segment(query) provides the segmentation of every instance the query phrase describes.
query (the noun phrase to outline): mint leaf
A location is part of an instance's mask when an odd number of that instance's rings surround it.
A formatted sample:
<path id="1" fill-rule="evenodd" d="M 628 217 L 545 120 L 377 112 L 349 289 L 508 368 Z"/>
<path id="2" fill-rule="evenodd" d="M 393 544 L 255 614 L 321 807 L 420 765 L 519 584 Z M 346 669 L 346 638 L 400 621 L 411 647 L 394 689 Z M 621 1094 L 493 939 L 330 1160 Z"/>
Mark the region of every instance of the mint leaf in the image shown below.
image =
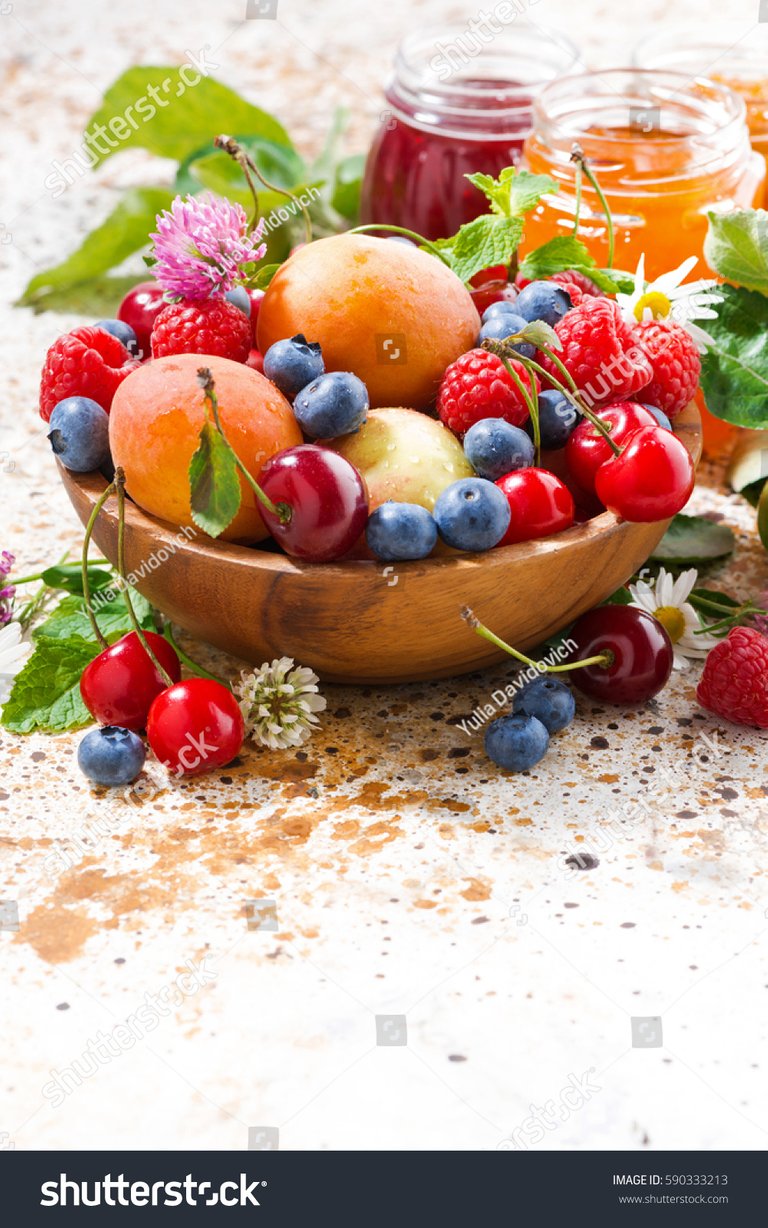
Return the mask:
<path id="1" fill-rule="evenodd" d="M 48 587 L 54 589 L 60 589 L 71 593 L 82 594 L 83 590 L 82 573 L 82 567 L 80 563 L 54 565 L 41 573 L 41 580 Z M 88 568 L 88 574 L 89 584 L 92 591 L 107 587 L 113 580 L 113 572 L 108 565 L 90 564 Z"/>
<path id="2" fill-rule="evenodd" d="M 217 537 L 233 520 L 239 509 L 241 501 L 240 480 L 235 460 L 231 449 L 213 423 L 207 420 L 200 433 L 198 447 L 190 463 L 189 474 L 192 517 L 196 524 L 212 537 Z"/>
<path id="3" fill-rule="evenodd" d="M 716 307 L 717 319 L 704 321 L 712 342 L 702 360 L 701 385 L 708 409 L 717 417 L 737 425 L 752 428 L 768 428 L 768 348 L 764 342 L 768 331 L 768 298 L 756 292 L 724 285 L 717 288 L 723 299 Z"/>
<path id="4" fill-rule="evenodd" d="M 28 733 L 36 729 L 49 732 L 58 732 L 88 724 L 92 719 L 80 696 L 79 684 L 82 671 L 101 650 L 96 642 L 77 638 L 65 639 L 43 639 L 16 678 L 10 695 L 2 709 L 2 725 L 15 733 Z"/>
<path id="5" fill-rule="evenodd" d="M 655 561 L 686 565 L 705 563 L 725 557 L 733 551 L 735 544 L 734 534 L 727 525 L 715 522 L 703 517 L 678 514 L 672 521 L 669 528 L 651 556 Z"/>
<path id="6" fill-rule="evenodd" d="M 44 303 L 54 291 L 68 290 L 77 285 L 95 280 L 148 243 L 148 235 L 154 228 L 157 213 L 169 207 L 174 194 L 162 188 L 135 188 L 128 191 L 105 221 L 88 235 L 78 249 L 62 262 L 36 275 L 30 280 L 19 301 L 19 305 L 31 306 Z"/>
<path id="7" fill-rule="evenodd" d="M 442 241 L 435 245 L 442 251 L 447 245 L 453 270 L 462 281 L 467 282 L 478 272 L 491 266 L 510 263 L 522 238 L 523 224 L 522 219 L 502 217 L 494 214 L 484 214 L 461 227 L 452 241 Z"/>
<path id="8" fill-rule="evenodd" d="M 464 176 L 487 197 L 493 213 L 506 217 L 518 217 L 531 210 L 547 192 L 557 192 L 557 183 L 547 175 L 536 175 L 526 171 L 518 171 L 510 166 L 501 171 L 497 180 L 485 173 L 468 174 Z"/>
<path id="9" fill-rule="evenodd" d="M 520 274 L 531 280 L 546 279 L 556 273 L 573 269 L 590 278 L 598 288 L 608 293 L 631 292 L 635 282 L 629 275 L 618 272 L 599 269 L 585 245 L 575 237 L 562 235 L 556 237 L 527 254 L 520 265 Z"/>
<path id="10" fill-rule="evenodd" d="M 34 629 L 33 638 L 37 641 L 44 639 L 79 639 L 96 641 L 85 607 L 84 599 L 76 595 L 70 595 L 62 600 L 45 621 Z M 133 628 L 124 598 L 115 588 L 95 592 L 91 598 L 97 622 L 103 635 L 111 642 L 130 632 Z M 155 630 L 151 604 L 135 590 L 131 589 L 132 603 L 139 623 L 144 629 Z"/>
<path id="11" fill-rule="evenodd" d="M 244 100 L 232 89 L 211 77 L 204 76 L 193 85 L 184 82 L 182 71 L 193 81 L 197 71 L 188 66 L 138 66 L 127 70 L 106 91 L 102 104 L 90 119 L 85 134 L 85 142 L 92 151 L 97 166 L 118 151 L 138 147 L 157 155 L 181 160 L 221 132 L 244 132 L 290 147 L 292 143 L 284 127 L 268 113 Z"/>
<path id="12" fill-rule="evenodd" d="M 704 246 L 704 256 L 709 266 L 724 278 L 746 288 L 768 294 L 768 212 L 762 209 L 737 210 L 724 214 L 712 212 L 708 213 L 709 227 Z"/>

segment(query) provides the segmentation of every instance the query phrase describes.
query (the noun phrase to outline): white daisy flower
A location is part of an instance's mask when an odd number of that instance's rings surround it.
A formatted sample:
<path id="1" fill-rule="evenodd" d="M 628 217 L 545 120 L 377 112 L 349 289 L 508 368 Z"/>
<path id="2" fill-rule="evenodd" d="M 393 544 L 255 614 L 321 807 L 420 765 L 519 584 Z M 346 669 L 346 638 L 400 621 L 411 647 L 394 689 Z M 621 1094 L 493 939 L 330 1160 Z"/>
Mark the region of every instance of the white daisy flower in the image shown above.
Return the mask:
<path id="1" fill-rule="evenodd" d="M 239 681 L 232 685 L 248 730 L 255 741 L 273 749 L 285 749 L 298 746 L 308 739 L 319 722 L 316 714 L 326 708 L 326 699 L 318 693 L 318 678 L 310 668 L 296 666 L 292 658 L 284 657 L 263 663 L 260 669 L 251 672 L 243 671 Z"/>
<path id="2" fill-rule="evenodd" d="M 703 625 L 696 610 L 687 600 L 697 581 L 697 570 L 692 568 L 682 572 L 676 579 L 662 567 L 655 580 L 650 582 L 641 579 L 628 587 L 633 599 L 631 605 L 649 612 L 664 626 L 673 644 L 673 668 L 686 669 L 690 659 L 704 658 L 712 647 L 719 642 L 717 638 L 706 633 L 695 634 Z"/>
<path id="3" fill-rule="evenodd" d="M 676 269 L 646 284 L 644 272 L 645 258 L 644 253 L 640 258 L 634 281 L 634 291 L 630 294 L 618 292 L 616 297 L 625 319 L 630 324 L 648 322 L 654 319 L 671 319 L 685 328 L 701 351 L 713 344 L 712 337 L 694 321 L 718 318 L 713 305 L 722 301 L 722 295 L 716 292 L 717 281 L 701 279 L 683 284 L 697 262 L 697 257 L 691 256 Z"/>
<path id="4" fill-rule="evenodd" d="M 9 622 L 0 629 L 0 705 L 5 702 L 10 692 L 13 681 L 25 664 L 32 651 L 33 645 L 22 638 L 22 630 L 18 622 Z"/>

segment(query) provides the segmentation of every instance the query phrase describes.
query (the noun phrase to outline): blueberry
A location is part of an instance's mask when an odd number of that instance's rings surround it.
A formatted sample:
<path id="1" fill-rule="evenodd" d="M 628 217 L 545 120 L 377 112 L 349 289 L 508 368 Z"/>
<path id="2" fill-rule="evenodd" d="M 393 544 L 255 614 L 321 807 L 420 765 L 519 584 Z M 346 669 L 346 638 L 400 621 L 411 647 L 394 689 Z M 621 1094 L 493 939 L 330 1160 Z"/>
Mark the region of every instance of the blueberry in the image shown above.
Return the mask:
<path id="1" fill-rule="evenodd" d="M 575 702 L 572 692 L 565 684 L 551 677 L 541 676 L 531 682 L 515 695 L 512 708 L 514 714 L 538 718 L 550 734 L 565 728 L 572 720 L 575 714 Z"/>
<path id="2" fill-rule="evenodd" d="M 365 384 L 355 375 L 349 372 L 335 372 L 321 375 L 301 389 L 294 401 L 294 414 L 303 431 L 312 438 L 336 438 L 356 431 L 366 419 L 369 406 L 369 398 Z"/>
<path id="3" fill-rule="evenodd" d="M 528 321 L 515 311 L 510 310 L 505 312 L 497 312 L 482 324 L 478 337 L 478 345 L 487 339 L 497 339 L 502 340 L 513 333 L 518 333 L 525 328 Z M 535 353 L 535 345 L 525 342 L 518 342 L 512 348 L 523 357 L 532 358 Z"/>
<path id="4" fill-rule="evenodd" d="M 509 504 L 503 492 L 491 482 L 481 478 L 466 478 L 454 482 L 441 493 L 435 504 L 434 515 L 440 537 L 452 548 L 467 551 L 485 551 L 497 545 L 508 529 L 511 516 Z"/>
<path id="5" fill-rule="evenodd" d="M 99 469 L 110 461 L 108 416 L 104 409 L 93 400 L 85 397 L 73 396 L 58 402 L 50 416 L 48 437 L 54 453 L 70 471 L 86 473 Z"/>
<path id="6" fill-rule="evenodd" d="M 491 319 L 498 315 L 507 313 L 518 314 L 516 310 L 516 300 L 508 299 L 504 299 L 492 303 L 486 308 L 481 317 L 482 323 L 486 323 Z"/>
<path id="7" fill-rule="evenodd" d="M 644 403 L 641 403 L 657 420 L 660 426 L 663 428 L 671 431 L 673 428 L 670 420 L 666 414 L 658 408 L 652 405 Z"/>
<path id="8" fill-rule="evenodd" d="M 118 319 L 106 319 L 97 321 L 95 326 L 115 336 L 133 356 L 140 356 L 137 334 L 130 325 Z"/>
<path id="9" fill-rule="evenodd" d="M 556 450 L 564 447 L 581 418 L 578 412 L 571 401 L 557 390 L 545 390 L 538 395 L 541 447 L 546 450 Z M 532 438 L 534 429 L 530 420 L 526 426 L 526 431 Z"/>
<path id="10" fill-rule="evenodd" d="M 480 477 L 495 481 L 510 472 L 533 466 L 535 453 L 533 443 L 524 430 L 499 418 L 489 418 L 478 421 L 470 427 L 464 439 L 464 452 Z"/>
<path id="11" fill-rule="evenodd" d="M 517 312 L 528 321 L 541 320 L 553 327 L 571 309 L 572 304 L 567 292 L 555 283 L 544 281 L 533 281 L 521 291 L 515 303 Z"/>
<path id="12" fill-rule="evenodd" d="M 130 784 L 137 778 L 143 768 L 146 752 L 141 738 L 130 730 L 114 726 L 106 726 L 91 730 L 85 735 L 78 747 L 78 765 L 85 776 L 94 783 L 106 786 L 117 786 Z"/>
<path id="13" fill-rule="evenodd" d="M 291 399 L 304 388 L 323 374 L 325 369 L 320 346 L 316 343 L 308 343 L 302 333 L 291 338 L 278 341 L 269 347 L 264 357 L 264 374 L 277 385 L 281 392 Z"/>
<path id="14" fill-rule="evenodd" d="M 499 766 L 508 770 L 517 772 L 529 770 L 545 756 L 550 740 L 546 727 L 536 716 L 522 715 L 505 715 L 493 721 L 486 731 L 484 740 L 485 750 L 490 759 Z"/>
<path id="15" fill-rule="evenodd" d="M 225 294 L 225 298 L 241 310 L 250 318 L 251 312 L 251 301 L 246 290 L 243 286 L 236 286 Z"/>
<path id="16" fill-rule="evenodd" d="M 417 504 L 387 501 L 372 512 L 368 522 L 366 533 L 367 544 L 376 557 L 385 561 L 415 560 L 427 557 L 435 546 L 437 538 L 437 528 L 434 519 L 428 510 Z"/>

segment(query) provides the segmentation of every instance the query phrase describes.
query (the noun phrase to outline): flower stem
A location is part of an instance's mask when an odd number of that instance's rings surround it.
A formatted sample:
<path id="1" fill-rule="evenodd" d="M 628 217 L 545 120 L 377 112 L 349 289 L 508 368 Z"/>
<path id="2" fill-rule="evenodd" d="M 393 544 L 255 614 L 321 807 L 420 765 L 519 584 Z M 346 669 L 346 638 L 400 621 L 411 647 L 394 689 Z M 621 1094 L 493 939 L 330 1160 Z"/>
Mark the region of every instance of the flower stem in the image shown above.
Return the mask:
<path id="1" fill-rule="evenodd" d="M 438 258 L 450 268 L 449 262 L 434 244 L 416 232 L 399 226 L 379 223 L 362 225 L 352 228 L 345 233 L 350 234 L 359 234 L 383 231 L 399 234 L 414 241 Z"/>
<path id="2" fill-rule="evenodd" d="M 162 632 L 164 637 L 175 651 L 180 660 L 189 671 L 196 676 L 214 681 L 231 690 L 230 683 L 217 675 L 207 670 L 194 660 L 181 648 L 173 634 L 171 625 L 168 621 L 164 626 Z"/>
<path id="3" fill-rule="evenodd" d="M 102 632 L 97 621 L 92 605 L 88 572 L 88 559 L 90 542 L 97 519 L 104 505 L 117 488 L 114 480 L 106 488 L 95 504 L 88 522 L 86 528 L 82 551 L 82 583 L 83 595 L 86 612 L 95 636 L 102 650 L 108 648 L 109 644 Z"/>
<path id="4" fill-rule="evenodd" d="M 569 672 L 575 669 L 595 664 L 607 667 L 612 663 L 613 654 L 609 652 L 560 665 L 547 665 L 535 661 L 514 648 L 496 635 L 480 622 L 469 607 L 462 607 L 461 616 L 477 634 L 513 657 L 520 662 L 533 668 L 542 673 L 550 673 Z"/>
<path id="5" fill-rule="evenodd" d="M 198 382 L 203 390 L 207 406 L 210 410 L 216 429 L 229 450 L 238 469 L 248 483 L 263 506 L 283 524 L 287 524 L 293 515 L 291 506 L 284 502 L 276 504 L 269 498 L 252 476 L 238 456 L 227 437 L 222 427 L 213 377 L 210 368 L 200 367 L 197 372 Z"/>
<path id="6" fill-rule="evenodd" d="M 256 228 L 259 218 L 258 192 L 252 177 L 254 174 L 262 184 L 270 190 L 286 197 L 303 214 L 306 242 L 312 242 L 312 223 L 308 210 L 301 200 L 288 190 L 269 181 L 260 170 L 254 160 L 237 141 L 223 133 L 214 138 L 214 145 L 230 155 L 241 167 L 254 200 L 254 215 L 249 228 L 251 230 Z"/>
<path id="7" fill-rule="evenodd" d="M 607 268 L 611 269 L 613 265 L 615 245 L 615 239 L 612 215 L 607 200 L 596 176 L 590 167 L 588 161 L 579 145 L 574 143 L 570 157 L 571 161 L 581 168 L 588 181 L 596 193 L 606 219 L 608 238 L 608 247 Z"/>
<path id="8" fill-rule="evenodd" d="M 161 663 L 148 641 L 135 613 L 130 593 L 130 587 L 126 578 L 125 557 L 125 475 L 123 469 L 118 466 L 115 471 L 114 486 L 117 494 L 118 506 L 118 573 L 121 582 L 120 586 L 132 626 L 142 646 L 163 680 L 166 686 L 173 686 L 173 680 Z"/>

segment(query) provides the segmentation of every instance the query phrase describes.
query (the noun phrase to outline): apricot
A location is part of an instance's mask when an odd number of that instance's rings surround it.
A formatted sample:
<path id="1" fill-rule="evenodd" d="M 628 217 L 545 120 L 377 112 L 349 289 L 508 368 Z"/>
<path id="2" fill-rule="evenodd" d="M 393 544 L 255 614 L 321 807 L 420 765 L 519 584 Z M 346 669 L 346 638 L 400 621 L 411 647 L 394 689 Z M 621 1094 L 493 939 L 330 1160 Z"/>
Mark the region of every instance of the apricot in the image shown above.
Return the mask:
<path id="1" fill-rule="evenodd" d="M 205 417 L 203 392 L 197 381 L 198 368 L 208 366 L 213 374 L 222 425 L 229 441 L 249 472 L 256 478 L 265 462 L 278 451 L 302 443 L 302 435 L 289 403 L 267 378 L 245 365 L 219 357 L 183 354 L 147 362 L 123 381 L 112 403 L 109 427 L 110 444 L 114 463 L 125 469 L 127 493 L 142 509 L 164 520 L 202 532 L 192 521 L 188 470 Z M 242 505 L 231 524 L 221 535 L 223 540 L 255 542 L 268 536 L 251 487 L 241 478 Z"/>
<path id="2" fill-rule="evenodd" d="M 462 281 L 436 257 L 413 246 L 369 236 L 344 234 L 316 240 L 295 252 L 276 273 L 262 301 L 258 319 L 258 345 L 263 354 L 274 342 L 303 332 L 308 341 L 320 342 L 327 370 L 351 371 L 365 382 L 373 408 L 400 405 L 423 409 L 433 404 L 445 367 L 474 345 L 481 324 L 474 304 Z"/>

